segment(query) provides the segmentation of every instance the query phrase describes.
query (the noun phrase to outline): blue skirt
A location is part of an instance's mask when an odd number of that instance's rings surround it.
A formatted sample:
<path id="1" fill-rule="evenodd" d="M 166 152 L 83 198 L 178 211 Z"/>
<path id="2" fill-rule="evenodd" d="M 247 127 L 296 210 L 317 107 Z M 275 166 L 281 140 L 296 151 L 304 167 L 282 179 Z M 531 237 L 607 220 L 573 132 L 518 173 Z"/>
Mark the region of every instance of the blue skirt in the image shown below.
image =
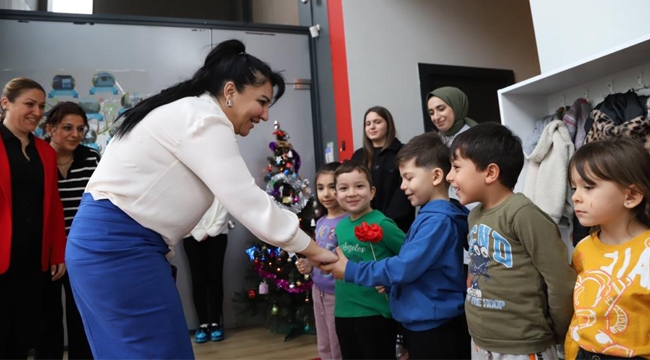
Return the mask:
<path id="1" fill-rule="evenodd" d="M 164 258 L 169 249 L 159 234 L 142 226 L 108 200 L 95 201 L 89 193 L 85 193 L 73 222 L 67 241 L 66 263 L 75 301 L 79 309 L 93 354 L 96 359 L 193 359 L 194 356 L 179 294 L 171 274 L 171 264 Z"/>

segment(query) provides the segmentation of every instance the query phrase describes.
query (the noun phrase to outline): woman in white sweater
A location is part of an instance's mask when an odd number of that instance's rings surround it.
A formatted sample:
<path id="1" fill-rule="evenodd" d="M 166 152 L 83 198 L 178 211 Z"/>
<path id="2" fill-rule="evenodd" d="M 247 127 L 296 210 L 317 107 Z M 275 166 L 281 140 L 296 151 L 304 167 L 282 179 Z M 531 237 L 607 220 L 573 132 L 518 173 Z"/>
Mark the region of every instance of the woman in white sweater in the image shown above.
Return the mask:
<path id="1" fill-rule="evenodd" d="M 220 44 L 209 53 L 203 66 L 189 79 L 143 101 L 123 114 L 124 120 L 90 180 L 68 237 L 66 256 L 70 280 L 95 358 L 116 358 L 179 359 L 194 358 L 179 295 L 174 283 L 165 254 L 193 229 L 216 197 L 232 216 L 259 238 L 273 245 L 305 255 L 315 264 L 336 261 L 334 254 L 317 246 L 300 228 L 297 215 L 279 208 L 255 182 L 239 152 L 236 135 L 246 136 L 257 123 L 268 120 L 268 110 L 273 98 L 273 87 L 277 88 L 275 101 L 285 92 L 284 80 L 265 63 L 245 52 L 245 46 L 237 40 L 228 40 Z"/>

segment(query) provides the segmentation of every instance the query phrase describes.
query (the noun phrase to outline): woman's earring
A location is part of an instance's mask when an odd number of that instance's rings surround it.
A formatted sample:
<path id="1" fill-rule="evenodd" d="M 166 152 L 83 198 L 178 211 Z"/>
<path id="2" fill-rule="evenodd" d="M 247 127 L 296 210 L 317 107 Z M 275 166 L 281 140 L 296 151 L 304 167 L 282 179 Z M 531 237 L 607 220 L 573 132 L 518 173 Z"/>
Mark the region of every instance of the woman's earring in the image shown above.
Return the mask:
<path id="1" fill-rule="evenodd" d="M 231 107 L 232 107 L 232 101 L 231 99 L 227 99 L 226 104 L 226 106 Z"/>

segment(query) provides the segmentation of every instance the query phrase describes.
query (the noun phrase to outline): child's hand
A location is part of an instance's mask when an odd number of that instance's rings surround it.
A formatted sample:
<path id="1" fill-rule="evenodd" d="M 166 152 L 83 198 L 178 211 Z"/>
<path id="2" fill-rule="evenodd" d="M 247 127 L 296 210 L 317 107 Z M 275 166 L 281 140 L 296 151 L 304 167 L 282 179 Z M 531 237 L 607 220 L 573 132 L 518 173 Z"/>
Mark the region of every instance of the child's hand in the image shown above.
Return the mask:
<path id="1" fill-rule="evenodd" d="M 319 268 L 326 273 L 333 273 L 334 277 L 340 280 L 344 278 L 345 271 L 347 264 L 348 260 L 342 252 L 338 246 L 336 249 L 339 260 L 334 263 L 321 265 Z"/>
<path id="2" fill-rule="evenodd" d="M 304 275 L 307 274 L 311 273 L 313 267 L 312 266 L 305 258 L 301 258 L 296 261 L 296 266 L 299 272 Z"/>
<path id="3" fill-rule="evenodd" d="M 378 292 L 378 293 L 382 294 L 386 293 L 386 289 L 385 286 L 375 286 L 375 287 Z"/>
<path id="4" fill-rule="evenodd" d="M 326 264 L 335 262 L 339 259 L 332 251 L 324 249 L 316 244 L 313 240 L 306 249 L 302 251 L 302 254 L 306 256 L 311 265 L 317 267 L 322 264 Z"/>

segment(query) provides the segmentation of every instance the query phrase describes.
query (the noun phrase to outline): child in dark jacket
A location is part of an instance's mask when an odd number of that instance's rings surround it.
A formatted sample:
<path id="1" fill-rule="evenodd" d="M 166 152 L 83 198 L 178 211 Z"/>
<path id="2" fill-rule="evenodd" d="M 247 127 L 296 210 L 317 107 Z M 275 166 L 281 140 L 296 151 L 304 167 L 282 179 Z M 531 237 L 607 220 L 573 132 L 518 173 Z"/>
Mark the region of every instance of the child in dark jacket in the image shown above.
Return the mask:
<path id="1" fill-rule="evenodd" d="M 463 244 L 468 232 L 467 218 L 468 210 L 457 202 L 450 201 L 448 195 L 448 185 L 445 178 L 450 169 L 450 151 L 437 134 L 427 133 L 414 138 L 400 150 L 397 159 L 402 179 L 401 187 L 413 206 L 421 206 L 420 210 L 406 237 L 398 255 L 377 261 L 358 262 L 350 261 L 338 249 L 339 261 L 325 267 L 325 271 L 332 271 L 335 277 L 364 286 L 390 286 L 390 307 L 393 317 L 404 326 L 404 340 L 410 359 L 453 359 L 470 357 L 470 341 L 464 313 L 465 281 L 463 274 Z"/>

